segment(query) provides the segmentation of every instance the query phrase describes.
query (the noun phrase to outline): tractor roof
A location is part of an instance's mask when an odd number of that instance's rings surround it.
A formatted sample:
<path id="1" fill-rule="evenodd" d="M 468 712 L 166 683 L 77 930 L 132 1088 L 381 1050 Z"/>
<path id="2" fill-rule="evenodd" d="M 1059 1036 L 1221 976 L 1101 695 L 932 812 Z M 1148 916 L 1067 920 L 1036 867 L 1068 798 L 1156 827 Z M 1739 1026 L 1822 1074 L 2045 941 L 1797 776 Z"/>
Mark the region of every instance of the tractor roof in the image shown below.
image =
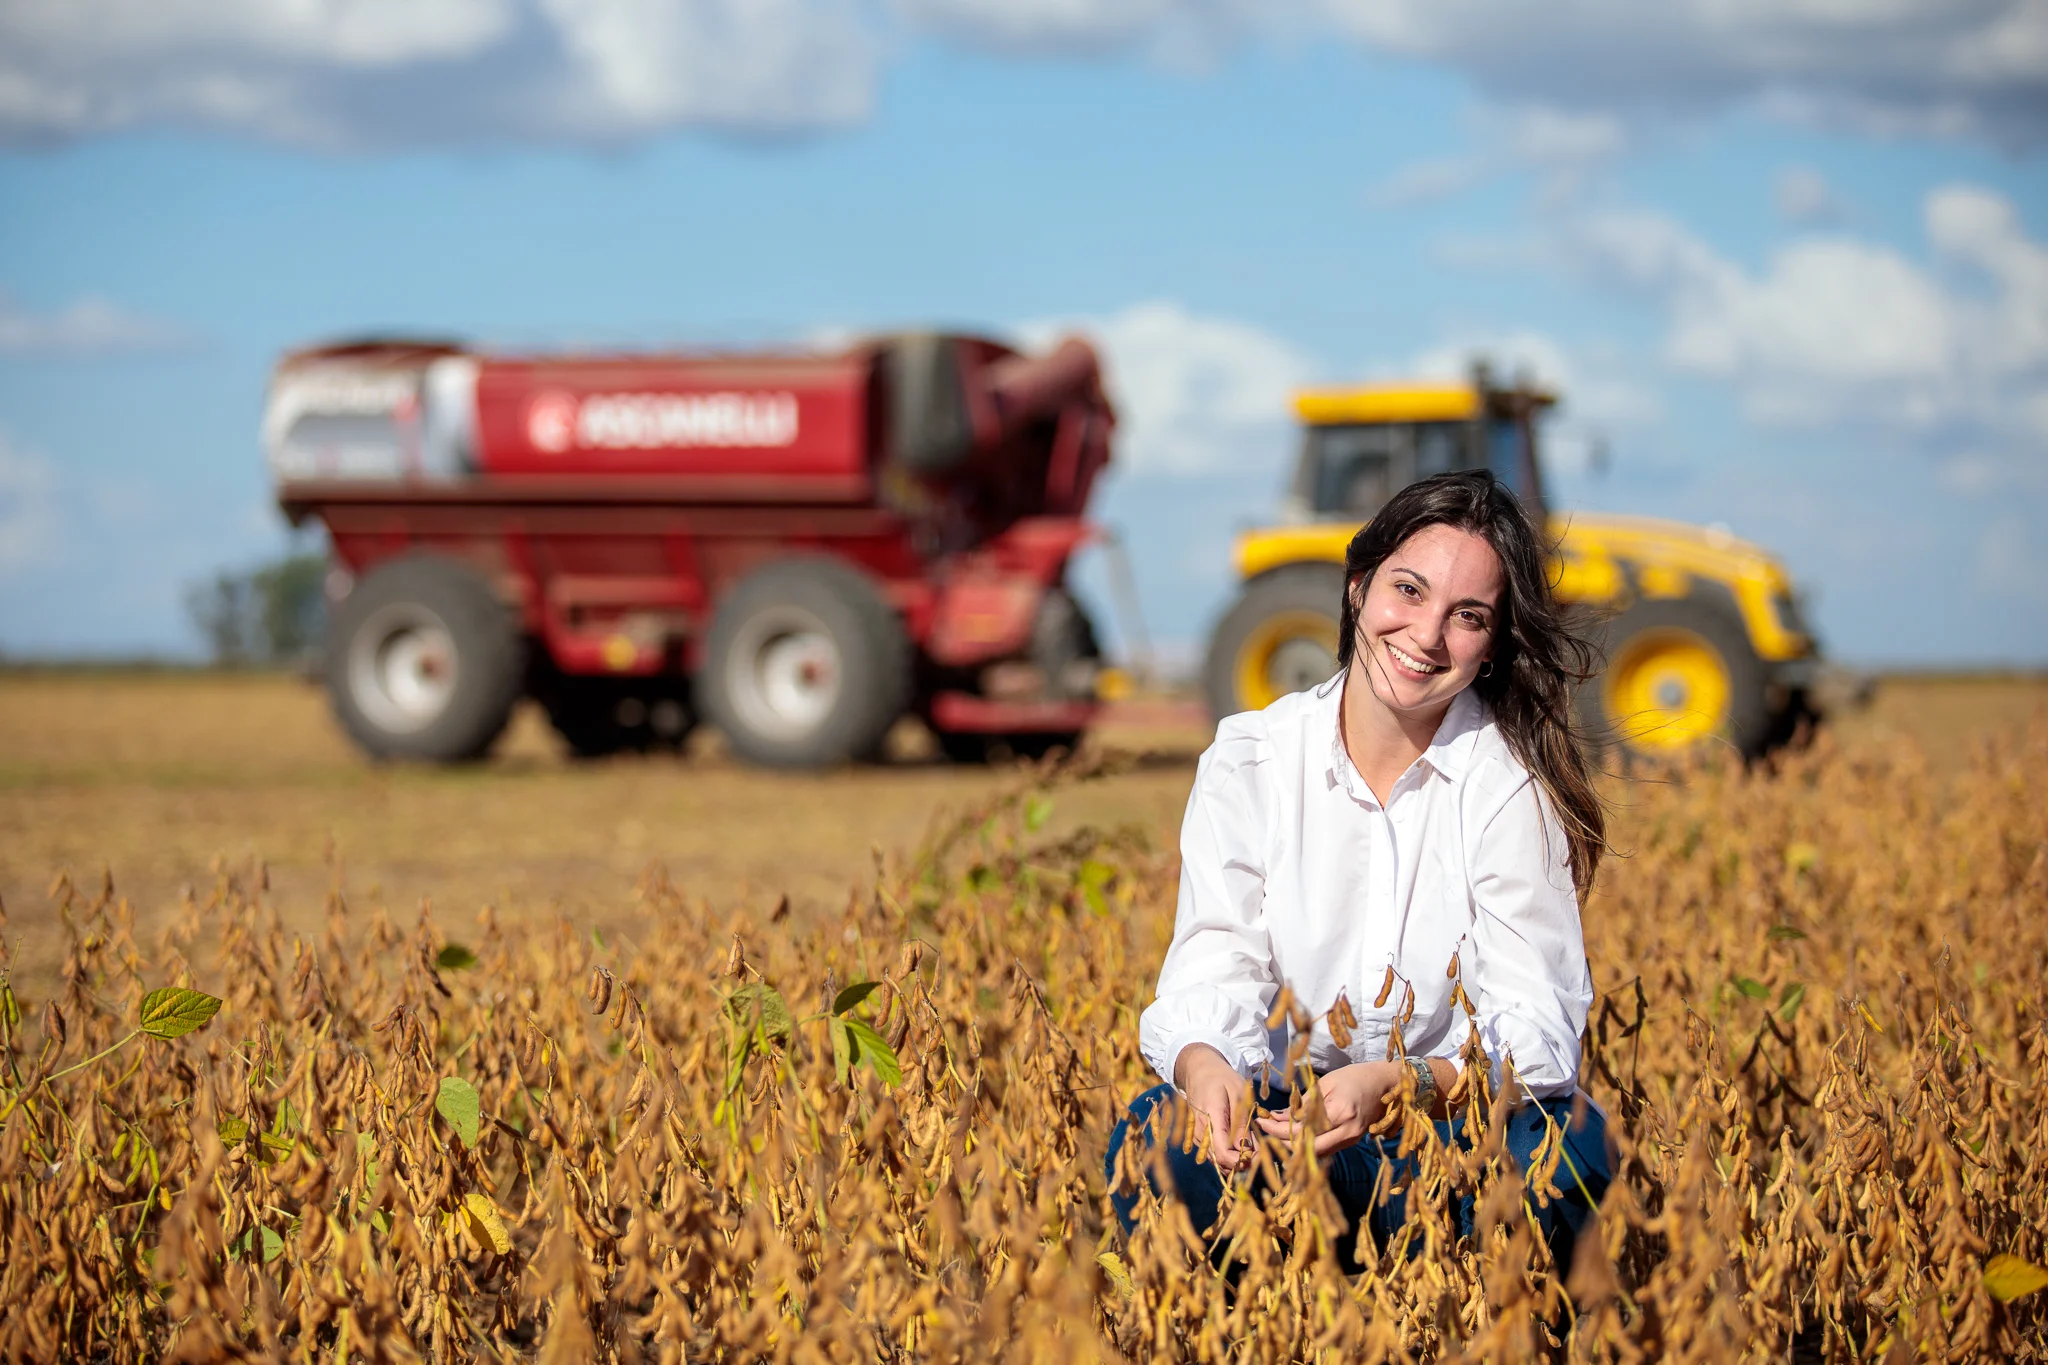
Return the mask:
<path id="1" fill-rule="evenodd" d="M 1341 425 L 1430 421 L 1466 421 L 1481 415 L 1482 408 L 1547 407 L 1556 401 L 1553 395 L 1523 386 L 1510 390 L 1488 388 L 1483 391 L 1471 384 L 1390 383 L 1297 391 L 1293 400 L 1298 418 L 1309 425 Z"/>

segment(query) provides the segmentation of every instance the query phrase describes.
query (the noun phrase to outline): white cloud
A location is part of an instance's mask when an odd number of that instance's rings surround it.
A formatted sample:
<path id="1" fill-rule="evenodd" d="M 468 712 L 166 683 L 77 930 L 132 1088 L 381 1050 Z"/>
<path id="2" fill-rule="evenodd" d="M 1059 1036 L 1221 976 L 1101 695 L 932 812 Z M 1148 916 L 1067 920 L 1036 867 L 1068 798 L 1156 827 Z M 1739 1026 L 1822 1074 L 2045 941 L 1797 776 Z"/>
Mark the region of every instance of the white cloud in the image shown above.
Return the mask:
<path id="1" fill-rule="evenodd" d="M 2034 0 L 1664 0 L 1567 0 L 1540 6 L 1516 0 L 1325 0 L 1326 8 L 1348 32 L 1380 51 L 1442 62 L 1469 73 L 1493 99 L 1586 111 L 1685 114 L 1745 102 L 1786 115 L 1874 129 L 1987 135 L 2011 143 L 2039 143 L 2048 130 L 2048 8 Z"/>
<path id="2" fill-rule="evenodd" d="M 1257 25 L 1261 16 L 1270 22 L 1284 7 L 1258 5 L 1255 0 L 893 0 L 896 13 L 910 25 L 988 47 L 1011 52 L 1098 52 L 1136 44 L 1172 55 L 1205 56 Z"/>
<path id="3" fill-rule="evenodd" d="M 1546 6 L 1512 0 L 290 0 L 0 0 L 0 141 L 62 140 L 166 121 L 322 146 L 376 146 L 485 139 L 607 142 L 692 124 L 766 133 L 838 126 L 865 118 L 887 50 L 921 33 L 1019 55 L 1134 50 L 1199 65 L 1236 43 L 1333 31 L 1381 52 L 1443 64 L 1469 75 L 1492 100 L 1520 114 L 1521 158 L 1580 163 L 1607 155 L 1644 112 L 1683 115 L 1738 105 L 1870 129 L 1971 134 L 2023 146 L 2048 137 L 2048 7 L 2035 0 L 1675 0 L 1566 0 Z"/>
<path id="4" fill-rule="evenodd" d="M 51 313 L 34 313 L 0 289 L 0 354 L 23 356 L 89 356 L 170 349 L 189 343 L 188 333 L 173 325 L 131 312 L 96 296 L 85 296 Z"/>
<path id="5" fill-rule="evenodd" d="M 1607 213 L 1584 218 L 1574 231 L 1573 248 L 1582 263 L 1659 298 L 1667 313 L 1666 356 L 1677 368 L 1734 383 L 1753 417 L 1776 422 L 1892 425 L 1923 433 L 1968 430 L 2048 438 L 2048 247 L 2027 235 L 2009 201 L 1980 187 L 1950 186 L 1929 194 L 1922 213 L 1934 264 L 1923 267 L 1893 249 L 1836 233 L 1795 239 L 1756 273 L 1730 261 L 1674 221 L 1651 212 Z"/>
<path id="6" fill-rule="evenodd" d="M 770 132 L 842 124 L 866 116 L 881 50 L 861 0 L 305 0 L 285 5 L 263 0 L 0 0 L 0 137 L 19 142 L 83 136 L 159 122 L 224 129 L 319 146 L 367 146 L 494 137 L 606 141 L 691 123 Z"/>
<path id="7" fill-rule="evenodd" d="M 1245 322 L 1193 314 L 1174 302 L 1146 302 L 1104 318 L 1034 323 L 1020 329 L 1031 346 L 1041 346 L 1062 331 L 1077 330 L 1094 340 L 1103 354 L 1109 389 L 1119 415 L 1118 459 L 1133 472 L 1184 476 L 1216 473 L 1242 467 L 1251 456 L 1270 461 L 1291 422 L 1291 394 L 1314 375 L 1312 362 L 1290 343 Z"/>

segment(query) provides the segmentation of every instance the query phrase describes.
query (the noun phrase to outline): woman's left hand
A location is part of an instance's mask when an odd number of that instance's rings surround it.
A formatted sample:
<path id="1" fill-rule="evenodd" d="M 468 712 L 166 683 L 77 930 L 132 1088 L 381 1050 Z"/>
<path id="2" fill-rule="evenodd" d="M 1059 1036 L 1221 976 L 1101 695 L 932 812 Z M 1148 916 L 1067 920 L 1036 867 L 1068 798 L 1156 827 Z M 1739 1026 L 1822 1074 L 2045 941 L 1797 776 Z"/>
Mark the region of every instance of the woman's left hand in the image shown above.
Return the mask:
<path id="1" fill-rule="evenodd" d="M 1357 1143 L 1384 1114 L 1387 1096 L 1401 1084 L 1401 1063 L 1386 1061 L 1351 1064 L 1319 1077 L 1318 1087 L 1326 1125 L 1314 1136 L 1313 1151 L 1319 1158 Z M 1266 1136 L 1289 1142 L 1301 1131 L 1310 1127 L 1307 1114 L 1298 1119 L 1285 1112 L 1261 1112 L 1256 1121 Z"/>

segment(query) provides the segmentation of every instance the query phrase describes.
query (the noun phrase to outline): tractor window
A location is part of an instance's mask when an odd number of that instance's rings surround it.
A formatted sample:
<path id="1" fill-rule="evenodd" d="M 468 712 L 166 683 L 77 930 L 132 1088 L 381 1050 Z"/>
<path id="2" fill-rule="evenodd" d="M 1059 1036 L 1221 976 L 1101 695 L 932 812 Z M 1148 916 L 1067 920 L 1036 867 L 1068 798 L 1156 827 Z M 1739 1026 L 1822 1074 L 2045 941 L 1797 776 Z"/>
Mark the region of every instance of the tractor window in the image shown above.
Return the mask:
<path id="1" fill-rule="evenodd" d="M 1486 424 L 1487 464 L 1498 479 L 1526 503 L 1533 503 L 1535 491 L 1531 477 L 1531 463 L 1527 456 L 1523 428 L 1515 420 L 1495 418 Z"/>
<path id="2" fill-rule="evenodd" d="M 1398 486 L 1395 481 L 1396 430 L 1385 425 L 1311 427 L 1307 434 L 1306 469 L 1313 481 L 1310 501 L 1313 512 L 1325 516 L 1366 518 L 1376 512 Z"/>
<path id="3" fill-rule="evenodd" d="M 1462 455 L 1468 429 L 1467 424 L 1448 422 L 1420 422 L 1413 428 L 1414 450 L 1413 479 L 1420 480 L 1456 470 L 1464 466 Z"/>

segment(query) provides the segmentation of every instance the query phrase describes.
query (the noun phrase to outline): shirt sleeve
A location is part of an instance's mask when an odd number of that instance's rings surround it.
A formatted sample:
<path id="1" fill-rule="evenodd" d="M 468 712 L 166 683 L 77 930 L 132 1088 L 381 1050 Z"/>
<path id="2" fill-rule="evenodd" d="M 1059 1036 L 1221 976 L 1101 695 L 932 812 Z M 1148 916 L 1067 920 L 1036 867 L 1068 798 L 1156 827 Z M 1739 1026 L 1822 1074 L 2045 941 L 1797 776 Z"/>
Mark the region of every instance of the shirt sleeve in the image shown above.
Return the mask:
<path id="1" fill-rule="evenodd" d="M 1526 776 L 1484 824 L 1468 854 L 1475 909 L 1472 964 L 1466 979 L 1482 1041 L 1500 1080 L 1507 1059 L 1529 1094 L 1541 1098 L 1569 1095 L 1577 1083 L 1581 1040 L 1593 995 L 1564 829 L 1533 779 Z"/>
<path id="2" fill-rule="evenodd" d="M 1181 831 L 1182 863 L 1173 940 L 1163 963 L 1155 1000 L 1140 1018 L 1140 1051 L 1158 1074 L 1171 1084 L 1180 1050 L 1195 1042 L 1212 1045 L 1248 1080 L 1271 1059 L 1265 1020 L 1278 991 L 1264 905 L 1262 766 L 1250 737 L 1219 738 L 1201 759 Z"/>

